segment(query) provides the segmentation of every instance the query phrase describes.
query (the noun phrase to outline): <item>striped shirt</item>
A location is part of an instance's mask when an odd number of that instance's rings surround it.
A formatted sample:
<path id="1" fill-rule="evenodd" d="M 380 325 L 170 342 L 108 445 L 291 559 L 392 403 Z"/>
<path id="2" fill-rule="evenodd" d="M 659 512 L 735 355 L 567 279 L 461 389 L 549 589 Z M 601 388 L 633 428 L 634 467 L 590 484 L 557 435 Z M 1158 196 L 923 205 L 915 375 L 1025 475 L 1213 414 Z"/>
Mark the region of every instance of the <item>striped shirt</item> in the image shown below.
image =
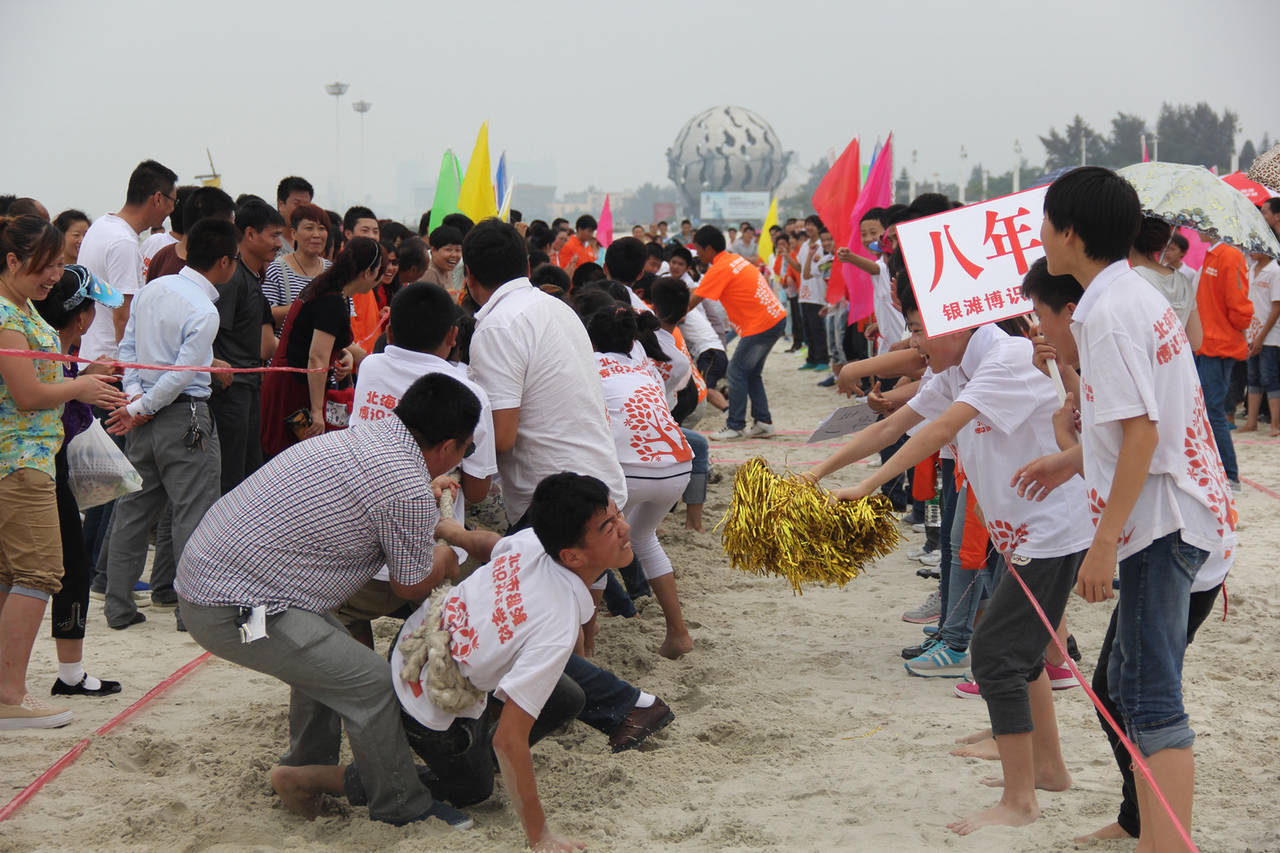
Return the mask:
<path id="1" fill-rule="evenodd" d="M 211 507 L 183 551 L 177 572 L 176 590 L 187 600 L 203 606 L 265 606 L 271 615 L 292 607 L 318 613 L 328 612 L 343 604 L 386 563 L 392 580 L 407 586 L 422 582 L 431 570 L 438 508 L 431 491 L 431 476 L 416 440 L 397 416 L 304 440 L 286 450 Z"/>

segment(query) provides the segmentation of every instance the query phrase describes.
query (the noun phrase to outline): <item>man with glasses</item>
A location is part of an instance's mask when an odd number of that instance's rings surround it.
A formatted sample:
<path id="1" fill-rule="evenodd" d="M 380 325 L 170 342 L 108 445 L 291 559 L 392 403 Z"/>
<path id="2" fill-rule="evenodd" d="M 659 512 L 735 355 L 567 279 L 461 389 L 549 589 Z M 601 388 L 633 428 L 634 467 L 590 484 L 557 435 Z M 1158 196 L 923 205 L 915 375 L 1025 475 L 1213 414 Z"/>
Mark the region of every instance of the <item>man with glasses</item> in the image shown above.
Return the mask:
<path id="1" fill-rule="evenodd" d="M 142 478 L 142 489 L 117 500 L 108 548 L 105 614 L 109 627 L 120 630 L 145 621 L 131 594 L 145 567 L 149 532 L 166 508 L 171 506 L 173 555 L 179 561 L 186 543 L 207 510 L 219 498 L 220 444 L 209 408 L 211 373 L 198 370 L 149 371 L 127 368 L 122 385 L 131 402 L 113 412 L 106 422 L 109 433 L 127 435 L 125 453 Z M 188 230 L 187 265 L 179 273 L 153 280 L 138 296 L 119 346 L 119 358 L 127 363 L 209 368 L 213 360 L 213 343 L 218 331 L 217 287 L 228 282 L 238 266 L 239 231 L 233 222 L 207 217 Z"/>

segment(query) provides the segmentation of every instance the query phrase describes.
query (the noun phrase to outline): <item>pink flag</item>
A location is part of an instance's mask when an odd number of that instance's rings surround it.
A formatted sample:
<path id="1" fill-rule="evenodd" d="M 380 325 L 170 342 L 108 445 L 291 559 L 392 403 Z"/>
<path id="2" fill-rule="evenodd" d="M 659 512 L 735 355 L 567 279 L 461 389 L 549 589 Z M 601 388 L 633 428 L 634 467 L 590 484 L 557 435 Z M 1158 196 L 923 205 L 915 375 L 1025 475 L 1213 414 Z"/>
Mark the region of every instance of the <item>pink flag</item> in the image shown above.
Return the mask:
<path id="1" fill-rule="evenodd" d="M 1208 246 L 1201 240 L 1197 231 L 1188 227 L 1182 226 L 1179 231 L 1188 241 L 1188 250 L 1183 259 L 1183 263 L 1192 268 L 1197 270 L 1201 268 Z"/>
<path id="2" fill-rule="evenodd" d="M 850 231 L 847 246 L 851 251 L 868 258 L 874 258 L 873 254 L 862 245 L 860 233 L 860 221 L 865 212 L 876 207 L 886 207 L 893 203 L 893 174 L 892 133 L 890 133 L 868 175 L 867 180 L 852 209 L 849 220 Z M 874 310 L 873 294 L 874 286 L 869 275 L 851 264 L 842 264 L 849 305 L 848 323 L 852 325 L 869 316 Z"/>
<path id="3" fill-rule="evenodd" d="M 597 239 L 602 248 L 606 248 L 611 244 L 613 237 L 613 219 L 611 211 L 609 196 L 606 194 L 601 214 L 599 218 L 597 233 Z"/>

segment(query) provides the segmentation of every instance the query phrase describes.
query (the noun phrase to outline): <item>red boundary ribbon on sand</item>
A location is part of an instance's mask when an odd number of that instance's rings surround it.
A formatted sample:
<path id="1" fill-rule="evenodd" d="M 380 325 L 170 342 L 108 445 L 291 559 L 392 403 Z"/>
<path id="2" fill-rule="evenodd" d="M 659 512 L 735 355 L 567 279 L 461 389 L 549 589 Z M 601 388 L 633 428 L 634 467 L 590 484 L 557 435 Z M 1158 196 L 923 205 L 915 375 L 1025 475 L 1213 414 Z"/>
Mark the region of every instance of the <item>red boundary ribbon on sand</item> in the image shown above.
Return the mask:
<path id="1" fill-rule="evenodd" d="M 8 818 L 30 799 L 47 783 L 51 781 L 78 759 L 91 743 L 94 738 L 86 737 L 78 742 L 51 766 L 0 809 L 0 823 Z M 209 660 L 212 654 L 205 652 L 174 672 L 150 690 L 139 699 L 94 732 L 94 736 L 103 736 L 132 716 L 187 675 Z"/>
<path id="2" fill-rule="evenodd" d="M 1183 842 L 1191 853 L 1199 853 L 1187 830 L 1182 824 L 1156 782 L 1148 766 L 1137 748 L 1103 705 L 1070 656 L 1058 636 L 1056 627 L 1050 623 L 1039 603 L 1014 567 L 1008 554 L 1004 554 L 1005 565 L 1024 592 L 1036 613 L 1047 630 L 1052 642 L 1098 712 L 1118 737 L 1130 755 L 1136 768 L 1151 787 L 1162 806 L 1173 822 Z"/>

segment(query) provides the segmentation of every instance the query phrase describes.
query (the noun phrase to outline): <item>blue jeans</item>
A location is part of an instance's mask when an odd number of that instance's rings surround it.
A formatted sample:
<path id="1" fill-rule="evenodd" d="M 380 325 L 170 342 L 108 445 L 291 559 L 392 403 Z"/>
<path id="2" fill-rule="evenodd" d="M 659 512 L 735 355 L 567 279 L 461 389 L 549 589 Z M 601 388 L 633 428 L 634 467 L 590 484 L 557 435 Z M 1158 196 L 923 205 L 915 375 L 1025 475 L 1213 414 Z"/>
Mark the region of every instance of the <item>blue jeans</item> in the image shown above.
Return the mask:
<path id="1" fill-rule="evenodd" d="M 622 723 L 635 706 L 641 692 L 612 673 L 597 666 L 584 658 L 574 654 L 570 658 L 563 672 L 581 687 L 585 695 L 585 703 L 577 718 L 608 736 Z"/>
<path id="2" fill-rule="evenodd" d="M 963 570 L 960 558 L 966 515 L 967 486 L 957 495 L 950 539 L 950 570 L 944 590 L 944 621 L 940 630 L 942 640 L 950 647 L 957 650 L 967 650 L 972 634 L 977 612 L 985 590 L 982 571 Z"/>
<path id="3" fill-rule="evenodd" d="M 949 579 L 953 557 L 958 554 L 960 540 L 952 537 L 952 524 L 957 508 L 957 493 L 955 485 L 955 461 L 939 459 L 941 485 L 940 502 L 941 512 L 939 538 L 940 561 L 939 566 L 939 580 L 941 612 L 945 620 L 948 606 Z"/>
<path id="4" fill-rule="evenodd" d="M 1239 475 L 1235 451 L 1224 409 L 1225 401 L 1235 359 L 1196 355 L 1195 359 L 1203 393 L 1208 418 L 1225 472 L 1230 481 L 1238 483 Z"/>
<path id="5" fill-rule="evenodd" d="M 693 452 L 692 469 L 689 483 L 683 494 L 682 499 L 686 504 L 705 504 L 709 469 L 709 440 L 701 434 L 692 430 L 681 429 Z"/>
<path id="6" fill-rule="evenodd" d="M 1107 670 L 1108 692 L 1121 714 L 1128 735 L 1146 757 L 1167 748 L 1190 748 L 1195 737 L 1183 708 L 1181 683 L 1183 659 L 1186 647 L 1191 583 L 1208 553 L 1182 541 L 1179 531 L 1159 538 L 1139 552 L 1119 562 L 1119 596 L 1116 635 Z"/>
<path id="7" fill-rule="evenodd" d="M 729 408 L 727 420 L 728 429 L 745 429 L 748 397 L 750 401 L 752 418 L 757 422 L 772 423 L 767 396 L 762 377 L 763 365 L 773 346 L 782 335 L 787 321 L 783 319 L 766 331 L 754 335 L 744 336 L 740 339 L 730 360 L 727 373 L 729 384 Z"/>
<path id="8" fill-rule="evenodd" d="M 1247 387 L 1248 393 L 1255 394 L 1265 393 L 1268 397 L 1275 397 L 1280 396 L 1280 346 L 1264 346 L 1259 354 L 1248 359 L 1247 366 Z"/>

